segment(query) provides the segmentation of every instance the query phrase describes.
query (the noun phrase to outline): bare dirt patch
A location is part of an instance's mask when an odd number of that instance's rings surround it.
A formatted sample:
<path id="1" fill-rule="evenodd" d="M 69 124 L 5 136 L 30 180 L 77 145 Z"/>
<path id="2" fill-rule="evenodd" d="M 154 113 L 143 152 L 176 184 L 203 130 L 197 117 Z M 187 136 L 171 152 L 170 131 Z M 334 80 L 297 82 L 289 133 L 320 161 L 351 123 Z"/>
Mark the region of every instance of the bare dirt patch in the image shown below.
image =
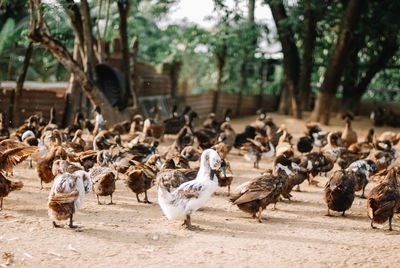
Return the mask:
<path id="1" fill-rule="evenodd" d="M 26 162 L 15 168 L 14 176 L 10 179 L 23 181 L 25 185 L 21 191 L 13 192 L 4 200 L 4 210 L 0 212 L 0 265 L 36 267 L 40 266 L 77 267 L 113 267 L 128 266 L 132 267 L 185 266 L 259 267 L 362 266 L 394 266 L 400 261 L 397 251 L 400 247 L 400 225 L 398 217 L 394 218 L 393 232 L 387 231 L 387 225 L 382 229 L 372 230 L 367 217 L 366 200 L 356 197 L 352 207 L 343 218 L 338 212 L 334 217 L 325 217 L 327 209 L 323 199 L 323 186 L 326 181 L 326 177 L 318 177 L 320 187 L 310 186 L 305 183 L 301 185 L 302 192 L 293 192 L 292 201 L 279 202 L 274 212 L 270 207 L 263 212 L 263 224 L 258 222 L 229 203 L 225 188 L 220 188 L 203 209 L 193 214 L 191 222 L 203 230 L 193 232 L 183 229 L 180 221 L 167 221 L 157 203 L 156 186 L 149 191 L 149 199 L 153 204 L 138 204 L 135 195 L 125 186 L 122 180 L 117 181 L 117 189 L 113 197 L 114 205 L 97 205 L 96 196 L 92 193 L 88 194 L 81 209 L 74 215 L 75 223 L 81 227 L 75 230 L 66 227 L 62 229 L 54 229 L 47 214 L 47 198 L 51 185 L 46 185 L 42 191 L 35 169 L 29 169 Z M 248 162 L 234 149 L 228 157 L 234 172 L 233 190 L 240 184 L 258 175 L 266 168 L 271 167 L 272 160 L 261 160 L 259 170 L 253 168 L 253 164 Z M 272 114 L 276 124 L 284 123 L 295 139 L 303 135 L 305 121 Z M 372 125 L 367 118 L 357 118 L 352 124 L 361 139 Z M 236 132 L 242 131 L 245 125 L 253 121 L 255 116 L 232 120 Z M 344 124 L 341 120 L 334 118 L 329 126 L 322 126 L 325 131 L 342 129 Z M 166 139 L 162 145 L 161 151 L 172 139 Z M 366 194 L 373 187 L 374 183 L 367 185 Z M 379 134 L 390 128 L 377 128 Z"/>

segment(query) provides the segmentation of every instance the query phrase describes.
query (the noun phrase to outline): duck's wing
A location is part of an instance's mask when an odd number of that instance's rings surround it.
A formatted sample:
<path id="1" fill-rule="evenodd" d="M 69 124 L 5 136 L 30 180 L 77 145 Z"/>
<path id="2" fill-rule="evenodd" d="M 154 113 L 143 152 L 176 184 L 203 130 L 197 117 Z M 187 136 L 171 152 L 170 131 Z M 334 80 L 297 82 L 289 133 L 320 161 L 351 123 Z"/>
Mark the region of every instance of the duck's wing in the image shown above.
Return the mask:
<path id="1" fill-rule="evenodd" d="M 0 171 L 12 172 L 13 166 L 14 166 L 23 161 L 30 155 L 35 152 L 38 148 L 37 146 L 31 146 L 27 147 L 20 147 L 6 150 L 3 154 L 0 155 Z"/>
<path id="2" fill-rule="evenodd" d="M 189 181 L 180 185 L 175 191 L 177 193 L 186 197 L 187 198 L 197 198 L 200 194 L 203 189 L 204 185 L 195 181 Z"/>
<path id="3" fill-rule="evenodd" d="M 255 140 L 250 138 L 247 138 L 248 141 L 252 144 L 260 148 L 263 148 L 264 147 L 261 142 Z"/>
<path id="4" fill-rule="evenodd" d="M 20 147 L 22 146 L 22 143 L 16 140 L 10 139 L 5 139 L 0 142 L 0 150 L 3 151 L 9 149 Z"/>
<path id="5" fill-rule="evenodd" d="M 97 153 L 99 153 L 95 150 L 88 150 L 75 154 L 79 157 L 80 161 L 84 161 L 88 159 L 95 158 L 97 157 Z"/>
<path id="6" fill-rule="evenodd" d="M 244 186 L 238 195 L 232 197 L 231 199 L 232 203 L 236 205 L 245 203 L 256 200 L 260 200 L 266 197 L 272 193 L 276 188 L 276 184 L 269 182 L 268 182 L 265 177 L 267 176 L 262 176 L 251 182 L 243 185 Z"/>
<path id="7" fill-rule="evenodd" d="M 65 204 L 74 202 L 77 198 L 78 198 L 79 194 L 78 190 L 73 190 L 73 191 L 65 193 L 52 192 L 50 196 L 49 197 L 49 204 L 50 206 L 58 204 Z"/>

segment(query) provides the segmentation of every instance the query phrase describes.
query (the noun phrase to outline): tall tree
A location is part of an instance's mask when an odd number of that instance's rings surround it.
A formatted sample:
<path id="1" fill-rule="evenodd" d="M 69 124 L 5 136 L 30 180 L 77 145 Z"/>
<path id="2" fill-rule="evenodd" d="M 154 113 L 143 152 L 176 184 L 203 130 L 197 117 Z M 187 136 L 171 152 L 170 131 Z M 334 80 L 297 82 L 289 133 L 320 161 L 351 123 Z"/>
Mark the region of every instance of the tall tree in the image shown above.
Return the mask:
<path id="1" fill-rule="evenodd" d="M 350 49 L 354 41 L 355 31 L 363 9 L 364 0 L 350 0 L 347 5 L 342 21 L 341 29 L 335 46 L 332 51 L 324 76 L 324 79 L 321 86 L 312 115 L 312 120 L 318 121 L 324 124 L 328 124 L 329 123 L 332 101 L 336 96 L 336 92 L 348 58 Z"/>
<path id="2" fill-rule="evenodd" d="M 70 73 L 73 73 L 76 80 L 88 97 L 93 106 L 97 105 L 101 106 L 105 118 L 110 124 L 120 121 L 124 116 L 113 109 L 113 108 L 97 86 L 92 76 L 92 71 L 90 66 L 95 66 L 93 62 L 88 63 L 88 58 L 95 60 L 90 56 L 85 54 L 84 63 L 84 68 L 75 61 L 70 53 L 61 42 L 53 37 L 50 33 L 46 32 L 44 25 L 46 24 L 43 17 L 42 4 L 40 0 L 29 0 L 30 14 L 30 30 L 28 37 L 34 42 L 39 43 L 51 52 L 65 67 Z M 79 43 L 85 48 L 82 50 L 91 54 L 93 46 L 89 46 L 94 43 L 86 40 L 89 39 L 93 40 L 92 32 L 87 29 L 84 30 L 83 43 Z M 82 16 L 85 17 L 81 22 L 88 27 L 90 18 L 88 17 L 88 12 L 82 12 Z"/>
<path id="3" fill-rule="evenodd" d="M 249 62 L 253 62 L 254 53 L 257 42 L 255 19 L 255 0 L 248 0 L 248 13 L 246 25 L 245 29 L 247 34 L 249 38 L 249 42 L 243 42 L 245 43 L 240 71 L 240 84 L 237 109 L 237 113 L 239 114 L 241 109 L 242 103 L 242 96 L 248 86 L 247 83 L 248 78 L 248 74 L 247 70 Z"/>
<path id="4" fill-rule="evenodd" d="M 361 98 L 366 91 L 368 86 L 375 75 L 384 68 L 390 60 L 396 53 L 399 49 L 399 44 L 396 39 L 390 38 L 386 38 L 381 47 L 380 53 L 374 57 L 368 65 L 367 69 L 358 83 L 357 82 L 358 72 L 360 68 L 358 65 L 354 66 L 349 78 L 344 80 L 350 82 L 344 85 L 341 109 L 343 112 L 347 111 L 351 111 L 356 114 L 358 108 L 361 101 Z"/>
<path id="5" fill-rule="evenodd" d="M 20 74 L 17 80 L 16 87 L 14 93 L 14 99 L 12 115 L 13 119 L 12 121 L 14 124 L 15 127 L 16 125 L 16 120 L 14 120 L 14 119 L 17 114 L 18 109 L 20 109 L 20 100 L 23 87 L 30 62 L 33 50 L 33 44 L 34 43 L 30 42 L 26 51 L 22 69 Z"/>
<path id="6" fill-rule="evenodd" d="M 136 108 L 136 93 L 134 89 L 132 75 L 131 77 L 130 59 L 128 43 L 127 26 L 127 18 L 129 13 L 130 7 L 130 2 L 123 0 L 118 0 L 119 20 L 119 27 L 120 37 L 122 45 L 122 64 L 121 69 L 125 75 L 125 79 L 128 86 L 129 91 L 125 96 L 129 98 L 134 100 L 129 104 L 133 104 Z"/>
<path id="7" fill-rule="evenodd" d="M 301 110 L 308 110 L 309 106 L 309 99 L 311 88 L 311 78 L 313 63 L 313 55 L 317 33 L 316 29 L 317 21 L 318 21 L 317 16 L 315 9 L 316 3 L 313 2 L 313 0 L 305 0 L 304 2 L 305 6 L 304 17 L 303 44 L 302 59 L 298 84 L 299 98 L 299 105 Z"/>
<path id="8" fill-rule="evenodd" d="M 285 23 L 288 19 L 286 11 L 282 1 L 271 1 L 265 0 L 269 5 L 277 28 L 278 32 L 279 39 L 282 47 L 285 84 L 281 97 L 281 101 L 288 98 L 285 96 L 290 96 L 290 100 L 291 108 L 293 115 L 298 118 L 301 118 L 301 108 L 299 104 L 298 95 L 298 85 L 300 69 L 299 68 L 300 64 L 300 60 L 296 44 L 295 43 L 294 35 L 290 27 L 285 27 Z M 289 93 L 283 92 L 287 89 Z"/>
<path id="9" fill-rule="evenodd" d="M 347 63 L 343 81 L 343 91 L 340 112 L 350 111 L 357 113 L 358 108 L 362 98 L 374 76 L 379 72 L 385 68 L 387 64 L 393 57 L 399 49 L 399 43 L 397 30 L 400 25 L 398 18 L 398 12 L 400 9 L 400 4 L 395 1 L 390 1 L 385 0 L 381 1 L 372 1 L 367 3 L 366 11 L 363 15 L 357 31 L 356 44 L 350 53 L 350 59 L 348 65 Z"/>

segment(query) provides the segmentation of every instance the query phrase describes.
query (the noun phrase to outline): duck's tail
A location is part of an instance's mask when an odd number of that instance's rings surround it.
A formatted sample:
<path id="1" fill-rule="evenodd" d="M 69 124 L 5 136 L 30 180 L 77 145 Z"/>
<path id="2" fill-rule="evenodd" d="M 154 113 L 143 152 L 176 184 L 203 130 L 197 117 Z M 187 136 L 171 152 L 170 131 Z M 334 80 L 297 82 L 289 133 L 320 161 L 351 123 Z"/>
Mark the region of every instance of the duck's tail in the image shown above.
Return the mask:
<path id="1" fill-rule="evenodd" d="M 164 200 L 164 202 L 168 202 L 168 203 L 172 202 L 173 198 L 172 194 L 169 192 L 167 188 L 162 185 L 159 184 L 158 187 L 158 198 Z"/>
<path id="2" fill-rule="evenodd" d="M 22 189 L 23 185 L 24 185 L 21 181 L 15 182 L 11 181 L 10 190 L 13 191 Z"/>
<path id="3" fill-rule="evenodd" d="M 165 215 L 168 219 L 172 219 L 176 217 L 176 207 L 174 203 L 174 199 L 172 194 L 164 187 L 159 185 L 158 188 L 158 202 Z"/>

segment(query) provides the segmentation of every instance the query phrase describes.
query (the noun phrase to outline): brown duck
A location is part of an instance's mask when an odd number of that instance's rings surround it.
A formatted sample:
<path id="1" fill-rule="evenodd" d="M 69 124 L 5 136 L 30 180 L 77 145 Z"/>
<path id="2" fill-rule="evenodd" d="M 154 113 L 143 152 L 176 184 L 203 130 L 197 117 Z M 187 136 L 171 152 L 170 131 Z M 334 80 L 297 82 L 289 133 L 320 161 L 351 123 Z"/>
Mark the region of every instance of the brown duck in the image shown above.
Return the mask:
<path id="1" fill-rule="evenodd" d="M 62 147 L 58 146 L 55 147 L 52 147 L 48 153 L 42 158 L 39 161 L 37 167 L 37 173 L 40 180 L 41 186 L 40 190 L 41 189 L 43 189 L 43 182 L 45 183 L 49 183 L 53 181 L 55 177 L 55 176 L 52 171 L 53 162 L 58 159 L 62 159 L 65 160 L 67 159 L 67 155 L 65 151 Z"/>
<path id="2" fill-rule="evenodd" d="M 0 210 L 4 209 L 3 208 L 3 198 L 8 196 L 9 193 L 16 190 L 20 190 L 23 186 L 23 183 L 21 182 L 15 182 L 8 180 L 1 172 L 0 175 Z"/>
<path id="3" fill-rule="evenodd" d="M 151 158 L 144 164 L 138 161 L 132 160 L 132 164 L 126 172 L 127 178 L 126 183 L 127 187 L 135 193 L 138 202 L 151 203 L 148 199 L 147 192 L 154 184 L 155 179 L 158 171 L 155 165 L 151 165 L 147 162 L 154 160 Z M 144 201 L 140 201 L 139 194 L 144 192 L 145 196 Z"/>
<path id="4" fill-rule="evenodd" d="M 258 220 L 261 224 L 262 221 L 261 216 L 262 210 L 264 210 L 269 204 L 278 202 L 281 194 L 286 187 L 287 187 L 288 177 L 284 170 L 278 168 L 278 174 L 274 175 L 271 171 L 264 175 L 254 178 L 254 179 L 239 186 L 239 192 L 231 197 L 230 200 L 233 204 L 238 206 L 239 209 L 248 213 L 252 214 L 253 218 L 256 218 L 256 214 L 258 211 Z"/>
<path id="5" fill-rule="evenodd" d="M 399 186 L 397 177 L 399 174 L 399 168 L 397 167 L 389 170 L 388 173 L 380 184 L 376 186 L 371 190 L 369 194 L 367 203 L 368 209 L 368 216 L 371 220 L 371 227 L 375 228 L 373 224 L 376 223 L 382 224 L 388 220 L 389 220 L 389 230 L 392 230 L 392 219 L 395 212 L 398 212 L 400 205 L 400 197 Z"/>
<path id="6" fill-rule="evenodd" d="M 349 209 L 354 201 L 355 193 L 355 179 L 353 173 L 350 171 L 338 170 L 332 175 L 328 181 L 325 186 L 324 193 L 325 200 L 328 207 L 328 211 L 327 216 L 330 216 L 330 210 L 341 212 L 343 217 L 345 215 L 345 211 Z"/>

